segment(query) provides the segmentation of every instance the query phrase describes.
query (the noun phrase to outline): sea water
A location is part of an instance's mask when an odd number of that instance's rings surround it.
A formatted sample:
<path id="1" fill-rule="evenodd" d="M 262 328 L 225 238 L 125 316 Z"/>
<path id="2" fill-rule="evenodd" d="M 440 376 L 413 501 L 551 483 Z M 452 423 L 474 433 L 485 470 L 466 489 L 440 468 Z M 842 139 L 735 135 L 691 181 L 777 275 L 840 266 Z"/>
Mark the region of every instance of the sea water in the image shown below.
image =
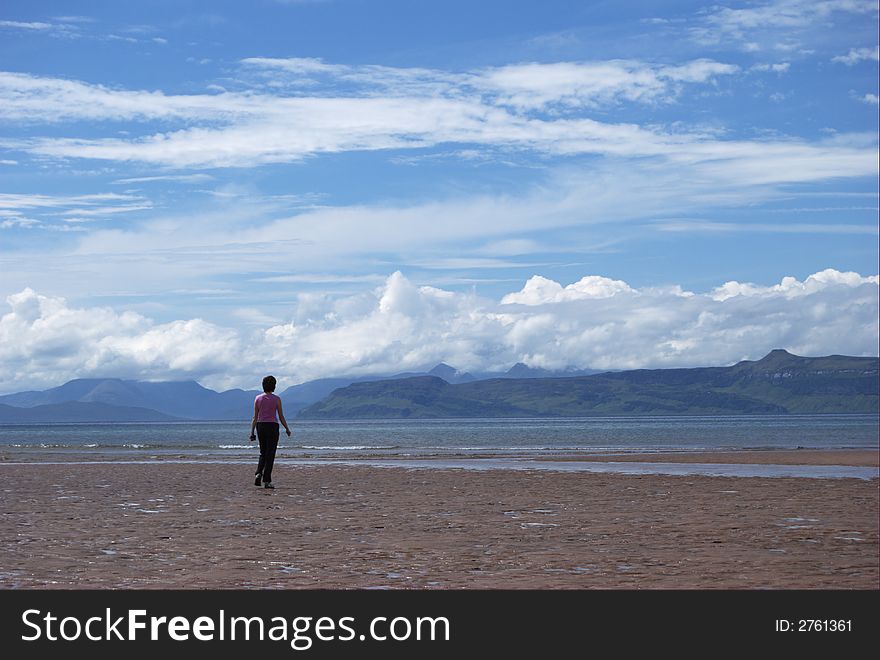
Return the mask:
<path id="1" fill-rule="evenodd" d="M 292 421 L 293 438 L 287 438 L 282 429 L 278 456 L 293 458 L 326 458 L 362 455 L 377 457 L 466 457 L 511 455 L 539 459 L 542 455 L 593 452 L 633 452 L 815 448 L 878 448 L 880 429 L 877 415 L 823 415 L 663 416 L 563 418 L 400 420 L 328 420 Z M 23 453 L 50 456 L 73 452 L 124 454 L 131 457 L 170 455 L 181 458 L 212 458 L 254 456 L 258 452 L 257 443 L 248 441 L 250 420 L 236 422 L 111 423 L 20 425 L 0 425 L 0 451 L 8 457 Z"/>

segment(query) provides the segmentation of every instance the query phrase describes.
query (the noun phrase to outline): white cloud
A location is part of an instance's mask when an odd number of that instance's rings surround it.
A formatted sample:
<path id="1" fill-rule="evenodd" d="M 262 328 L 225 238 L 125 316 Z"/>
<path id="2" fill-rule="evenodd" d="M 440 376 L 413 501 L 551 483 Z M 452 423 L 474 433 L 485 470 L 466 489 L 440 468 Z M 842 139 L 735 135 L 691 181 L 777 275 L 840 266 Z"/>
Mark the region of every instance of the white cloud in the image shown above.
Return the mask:
<path id="1" fill-rule="evenodd" d="M 0 30 L 16 30 L 34 34 L 45 34 L 53 37 L 64 38 L 75 38 L 79 36 L 78 27 L 73 20 L 67 21 L 62 21 L 58 18 L 59 22 L 53 23 L 49 23 L 42 21 L 20 21 L 0 20 Z"/>
<path id="2" fill-rule="evenodd" d="M 88 120 L 131 120 L 146 121 L 175 119 L 200 120 L 214 120 L 251 114 L 246 96 L 237 94 L 167 95 L 159 91 L 119 90 L 72 80 L 44 77 L 12 72 L 0 72 L 0 96 L 4 101 L 0 108 L 0 118 L 28 123 Z"/>
<path id="3" fill-rule="evenodd" d="M 135 223 L 92 230 L 75 243 L 49 252 L 24 249 L 3 257 L 5 294 L 27 286 L 73 297 L 86 290 L 100 296 L 119 289 L 147 291 L 158 297 L 183 281 L 198 287 L 215 286 L 218 281 L 249 281 L 261 277 L 297 277 L 314 273 L 372 273 L 388 267 L 453 270 L 533 265 L 537 270 L 552 257 L 521 257 L 568 249 L 587 254 L 613 249 L 633 231 L 733 231 L 823 233 L 870 233 L 870 227 L 783 221 L 743 227 L 669 220 L 643 225 L 645 218 L 688 218 L 711 209 L 741 207 L 789 197 L 788 191 L 773 186 L 781 179 L 820 177 L 830 172 L 867 171 L 877 167 L 875 150 L 858 150 L 838 164 L 824 163 L 827 154 L 782 143 L 777 151 L 769 144 L 762 157 L 708 150 L 692 163 L 681 153 L 671 167 L 666 160 L 636 162 L 614 158 L 589 169 L 549 169 L 542 178 L 514 194 L 461 196 L 439 201 L 385 204 L 291 208 L 290 200 L 237 195 L 205 199 L 196 207 L 173 211 L 161 207 Z M 6 202 L 18 214 L 35 216 L 23 204 L 68 204 L 45 209 L 44 213 L 57 215 L 66 209 L 84 208 L 68 200 L 44 196 L 15 196 Z M 581 233 L 575 244 L 566 239 L 560 244 L 552 232 L 570 230 Z M 138 203 L 137 198 L 124 201 L 107 198 L 102 202 L 110 207 Z M 474 276 L 462 271 L 450 276 Z M 69 272 L 79 274 L 71 283 Z"/>
<path id="4" fill-rule="evenodd" d="M 593 275 L 566 286 L 537 275 L 499 302 L 469 294 L 415 285 L 398 271 L 372 292 L 334 298 L 313 294 L 300 294 L 289 311 L 291 321 L 246 331 L 228 329 L 195 318 L 158 324 L 139 314 L 100 308 L 77 309 L 61 299 L 43 296 L 28 288 L 7 298 L 10 311 L 0 318 L 0 389 L 4 391 L 54 385 L 71 378 L 92 375 L 143 378 L 197 378 L 212 387 L 251 386 L 268 368 L 289 383 L 337 374 L 376 374 L 429 367 L 441 360 L 470 371 L 505 369 L 518 361 L 551 369 L 572 366 L 602 368 L 675 367 L 730 364 L 742 359 L 757 359 L 771 349 L 781 347 L 802 355 L 876 355 L 878 331 L 878 277 L 827 269 L 801 280 L 789 276 L 771 287 L 730 281 L 706 293 L 687 292 L 676 286 L 633 288 L 624 282 Z M 257 321 L 270 319 L 251 309 L 241 311 Z M 248 348 L 260 344 L 258 354 Z"/>
<path id="5" fill-rule="evenodd" d="M 873 48 L 865 48 L 851 49 L 847 55 L 833 57 L 831 61 L 845 64 L 850 67 L 861 61 L 880 61 L 880 45 Z"/>
<path id="6" fill-rule="evenodd" d="M 470 84 L 498 94 L 498 103 L 522 110 L 537 109 L 557 104 L 563 107 L 595 107 L 621 101 L 654 102 L 670 102 L 680 93 L 680 83 L 704 83 L 718 76 L 731 74 L 739 70 L 736 66 L 703 59 L 676 66 L 654 66 L 640 62 L 619 60 L 600 62 L 576 63 L 567 62 L 548 64 L 534 63 L 505 66 L 483 72 Z"/>
<path id="7" fill-rule="evenodd" d="M 315 284 L 365 282 L 381 282 L 385 280 L 385 277 L 377 274 L 359 275 L 333 274 L 327 273 L 303 273 L 305 274 L 272 276 L 254 278 L 253 281 L 258 282 L 289 283 L 298 283 Z"/>
<path id="8" fill-rule="evenodd" d="M 804 223 L 800 222 L 790 223 L 732 223 L 692 220 L 671 220 L 657 223 L 656 226 L 663 231 L 669 232 L 692 233 L 727 233 L 731 232 L 750 233 L 856 234 L 877 235 L 880 231 L 876 223 L 866 224 L 832 223 Z M 831 210 L 868 210 L 877 211 L 876 207 L 854 207 L 828 209 L 816 208 L 792 209 L 792 212 L 802 213 L 813 212 L 821 212 Z"/>
<path id="9" fill-rule="evenodd" d="M 94 18 L 86 16 L 72 15 L 66 16 L 59 16 L 53 17 L 53 19 L 62 23 L 93 23 L 97 21 Z"/>
<path id="10" fill-rule="evenodd" d="M 810 355 L 836 353 L 875 354 L 878 331 L 878 278 L 827 270 L 799 282 L 789 277 L 776 287 L 743 286 L 744 290 L 723 298 L 716 291 L 696 295 L 676 287 L 633 289 L 627 283 L 591 275 L 568 287 L 544 278 L 532 278 L 523 289 L 497 303 L 468 294 L 456 294 L 430 287 L 416 287 L 397 272 L 371 296 L 309 302 L 290 323 L 269 328 L 266 335 L 278 353 L 292 356 L 287 373 L 370 372 L 422 367 L 442 360 L 468 370 L 505 368 L 517 361 L 552 368 L 571 366 L 610 368 L 728 364 L 746 357 L 758 358 L 775 346 Z"/>
<path id="11" fill-rule="evenodd" d="M 106 35 L 106 39 L 114 41 L 123 41 L 129 43 L 139 43 L 139 40 L 135 38 L 127 36 L 123 36 L 112 34 Z"/>
<path id="12" fill-rule="evenodd" d="M 118 216 L 122 214 L 152 209 L 152 203 L 140 196 L 128 194 L 104 193 L 68 196 L 58 195 L 0 193 L 0 217 L 7 216 L 1 228 L 17 226 L 63 232 L 85 232 L 85 227 L 47 223 L 45 222 L 59 216 L 65 223 L 80 223 L 89 222 L 102 218 Z M 24 213 L 37 216 L 37 218 L 25 218 Z"/>
<path id="13" fill-rule="evenodd" d="M 240 340 L 234 331 L 218 327 L 197 319 L 158 324 L 134 312 L 119 312 L 103 307 L 80 309 L 69 306 L 64 299 L 42 296 L 28 288 L 7 298 L 10 311 L 0 318 L 0 384 L 5 389 L 21 386 L 55 385 L 77 376 L 111 376 L 154 378 L 200 377 L 232 367 L 236 363 L 235 351 L 240 348 Z"/>
<path id="14" fill-rule="evenodd" d="M 142 204 L 133 204 L 118 206 L 103 206 L 92 208 L 74 208 L 62 212 L 61 215 L 66 216 L 98 216 L 111 215 L 149 209 L 153 206 L 147 202 Z"/>
<path id="15" fill-rule="evenodd" d="M 376 65 L 354 66 L 331 64 L 313 58 L 245 58 L 241 63 L 269 85 L 244 91 L 209 94 L 171 95 L 158 91 L 114 89 L 80 81 L 0 71 L 0 117 L 20 122 L 87 120 L 107 120 L 215 122 L 230 125 L 277 119 L 285 114 L 318 111 L 342 103 L 347 109 L 370 113 L 371 101 L 383 101 L 382 108 L 409 105 L 415 111 L 424 111 L 425 103 L 436 102 L 438 111 L 461 106 L 480 116 L 500 104 L 526 109 L 555 104 L 574 107 L 599 105 L 620 101 L 669 102 L 680 93 L 683 84 L 706 83 L 719 76 L 734 73 L 738 67 L 705 59 L 697 60 L 673 67 L 633 61 L 535 63 L 506 66 L 463 73 L 417 68 L 399 68 Z M 285 86 L 293 86 L 294 95 L 283 95 Z"/>
<path id="16" fill-rule="evenodd" d="M 0 27 L 7 28 L 30 30 L 47 30 L 55 28 L 53 24 L 42 22 L 23 22 L 2 20 L 4 21 L 0 21 Z"/>
<path id="17" fill-rule="evenodd" d="M 696 60 L 675 67 L 623 61 L 515 65 L 461 74 L 415 69 L 327 64 L 319 60 L 250 58 L 246 64 L 272 75 L 328 74 L 331 82 L 306 96 L 235 92 L 197 95 L 168 95 L 158 92 L 115 90 L 80 82 L 10 73 L 0 74 L 0 94 L 6 98 L 0 114 L 13 121 L 60 121 L 70 119 L 165 121 L 181 127 L 171 131 L 121 138 L 29 138 L 4 144 L 43 156 L 139 162 L 168 167 L 233 167 L 298 161 L 314 154 L 364 150 L 423 149 L 449 144 L 467 144 L 486 153 L 519 150 L 561 156 L 589 154 L 640 159 L 657 157 L 675 165 L 705 162 L 723 178 L 745 175 L 753 182 L 807 181 L 840 176 L 870 176 L 876 171 L 876 135 L 865 141 L 810 142 L 794 139 L 737 141 L 720 139 L 713 133 L 597 121 L 584 116 L 542 111 L 549 109 L 567 111 L 625 100 L 655 103 L 673 100 L 683 84 L 707 83 L 737 68 L 710 60 Z M 356 85 L 340 96 L 339 81 Z"/>
<path id="18" fill-rule="evenodd" d="M 868 93 L 858 99 L 863 102 L 872 105 L 880 105 L 880 97 L 877 95 Z"/>
<path id="19" fill-rule="evenodd" d="M 718 45 L 731 42 L 737 43 L 744 50 L 751 52 L 766 49 L 793 51 L 801 48 L 801 37 L 807 30 L 820 28 L 837 14 L 864 15 L 877 15 L 878 7 L 876 0 L 772 0 L 772 1 L 735 8 L 721 5 L 715 5 L 703 11 L 698 17 L 698 25 L 690 29 L 691 36 L 702 45 Z"/>
<path id="20" fill-rule="evenodd" d="M 765 72 L 786 73 L 790 68 L 790 62 L 783 62 L 781 63 L 765 63 L 757 64 L 751 67 L 751 70 Z"/>
<path id="21" fill-rule="evenodd" d="M 620 293 L 630 293 L 634 291 L 623 281 L 610 279 L 599 276 L 587 276 L 576 282 L 564 287 L 556 282 L 537 275 L 529 279 L 521 291 L 504 296 L 500 304 L 509 304 L 538 305 L 548 303 L 555 303 L 576 300 L 609 298 Z"/>
<path id="22" fill-rule="evenodd" d="M 36 138 L 5 142 L 7 146 L 53 157 L 136 161 L 176 167 L 200 166 L 219 167 L 295 161 L 316 153 L 357 150 L 414 149 L 452 142 L 559 153 L 657 153 L 669 138 L 632 125 L 602 123 L 586 118 L 552 119 L 532 117 L 528 112 L 549 107 L 575 109 L 620 101 L 667 102 L 676 98 L 684 84 L 705 83 L 736 70 L 735 66 L 700 59 L 677 66 L 660 66 L 626 61 L 516 65 L 461 74 L 423 69 L 335 65 L 312 59 L 248 58 L 243 64 L 269 76 L 281 75 L 298 84 L 301 76 L 320 75 L 321 84 L 306 95 L 257 92 L 230 92 L 196 95 L 167 95 L 159 91 L 119 90 L 77 81 L 0 72 L 0 117 L 17 122 L 88 120 L 167 122 L 182 127 L 171 131 L 124 138 L 79 139 L 71 138 Z"/>
<path id="23" fill-rule="evenodd" d="M 825 18 L 836 12 L 863 14 L 877 12 L 877 4 L 875 0 L 776 0 L 746 8 L 715 7 L 708 13 L 707 20 L 728 31 L 746 30 L 764 27 L 782 27 L 789 28 L 803 26 Z"/>
<path id="24" fill-rule="evenodd" d="M 7 229 L 19 227 L 24 228 L 31 228 L 41 225 L 38 220 L 15 214 L 8 214 L 0 212 L 0 229 Z"/>
<path id="25" fill-rule="evenodd" d="M 863 277 L 853 272 L 840 272 L 833 269 L 827 269 L 809 276 L 802 282 L 791 276 L 784 277 L 779 285 L 759 286 L 749 283 L 742 283 L 734 281 L 727 282 L 711 292 L 712 299 L 719 301 L 724 301 L 737 296 L 766 297 L 775 297 L 782 296 L 789 299 L 806 296 L 838 285 L 851 288 L 856 288 L 864 284 L 878 284 L 878 276 Z"/>
<path id="26" fill-rule="evenodd" d="M 119 217 L 123 214 L 153 209 L 152 203 L 140 196 L 128 194 L 104 193 L 66 196 L 58 195 L 0 193 L 0 228 L 7 229 L 15 227 L 36 228 L 47 231 L 64 232 L 81 232 L 88 231 L 82 226 L 74 226 L 69 223 L 85 223 L 104 218 Z M 59 224 L 53 221 L 59 218 L 66 224 Z M 43 267 L 45 259 L 41 259 L 39 267 Z"/>
<path id="27" fill-rule="evenodd" d="M 75 206 L 99 206 L 107 203 L 130 202 L 141 203 L 145 201 L 142 197 L 134 195 L 111 193 L 103 193 L 67 196 L 57 196 L 37 194 L 0 193 L 0 209 L 26 209 L 49 208 L 54 209 Z"/>
<path id="28" fill-rule="evenodd" d="M 450 98 L 479 97 L 488 105 L 509 105 L 523 111 L 553 104 L 574 107 L 594 107 L 623 100 L 655 103 L 672 101 L 682 90 L 680 83 L 705 83 L 719 76 L 734 74 L 739 67 L 701 58 L 675 67 L 630 60 L 541 63 L 534 62 L 487 68 L 460 73 L 420 68 L 396 68 L 377 65 L 353 66 L 330 64 L 316 58 L 247 58 L 241 62 L 269 78 L 272 84 L 317 85 L 322 82 L 325 87 L 308 91 L 324 95 L 341 83 L 349 84 L 348 93 L 375 95 L 379 89 L 384 96 L 438 96 Z"/>
<path id="29" fill-rule="evenodd" d="M 161 175 L 134 177 L 119 179 L 112 182 L 113 184 L 128 185 L 128 184 L 154 182 L 159 181 L 167 181 L 185 183 L 206 183 L 214 180 L 213 176 L 205 174 L 189 174 L 185 175 Z"/>

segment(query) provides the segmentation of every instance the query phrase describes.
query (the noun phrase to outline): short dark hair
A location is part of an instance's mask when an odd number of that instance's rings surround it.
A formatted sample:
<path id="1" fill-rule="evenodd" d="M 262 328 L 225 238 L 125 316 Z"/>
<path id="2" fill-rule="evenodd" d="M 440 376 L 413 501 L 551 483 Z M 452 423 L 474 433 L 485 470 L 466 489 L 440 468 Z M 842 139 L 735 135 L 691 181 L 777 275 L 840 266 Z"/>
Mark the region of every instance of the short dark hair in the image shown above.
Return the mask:
<path id="1" fill-rule="evenodd" d="M 263 392 L 274 392 L 277 382 L 274 376 L 269 375 L 263 378 L 262 382 Z"/>

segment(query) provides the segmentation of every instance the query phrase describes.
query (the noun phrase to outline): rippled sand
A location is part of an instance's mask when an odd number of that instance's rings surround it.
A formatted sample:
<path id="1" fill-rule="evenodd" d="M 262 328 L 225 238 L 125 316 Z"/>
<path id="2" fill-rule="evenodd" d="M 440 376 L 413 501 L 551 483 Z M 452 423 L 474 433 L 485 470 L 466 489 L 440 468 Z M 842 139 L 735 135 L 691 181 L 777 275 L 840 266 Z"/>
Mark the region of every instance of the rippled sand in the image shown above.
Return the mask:
<path id="1" fill-rule="evenodd" d="M 878 480 L 849 479 L 753 478 L 538 472 L 382 469 L 359 466 L 276 466 L 274 492 L 253 487 L 250 466 L 215 464 L 0 464 L 0 588 L 693 588 L 878 588 Z"/>

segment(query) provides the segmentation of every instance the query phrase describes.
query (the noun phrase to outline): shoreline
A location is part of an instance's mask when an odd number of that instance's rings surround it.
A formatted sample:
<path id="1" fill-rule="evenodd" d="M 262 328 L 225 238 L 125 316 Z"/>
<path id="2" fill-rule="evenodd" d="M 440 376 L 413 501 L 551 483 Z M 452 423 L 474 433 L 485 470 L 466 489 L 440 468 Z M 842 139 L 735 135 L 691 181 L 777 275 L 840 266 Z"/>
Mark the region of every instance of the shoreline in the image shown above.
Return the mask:
<path id="1" fill-rule="evenodd" d="M 724 449 L 660 449 L 619 451 L 537 452 L 519 452 L 515 451 L 462 453 L 386 454 L 363 451 L 348 451 L 304 452 L 291 457 L 280 446 L 277 461 L 337 459 L 366 460 L 378 459 L 385 460 L 494 459 L 517 459 L 550 461 L 661 462 L 746 464 L 813 465 L 834 465 L 880 467 L 880 449 L 870 448 Z M 24 447 L 0 448 L 0 465 L 48 462 L 84 462 L 150 459 L 156 461 L 180 459 L 210 462 L 239 462 L 256 460 L 258 454 L 255 450 L 247 454 L 222 452 L 210 449 L 193 450 L 124 448 L 120 449 L 97 448 L 93 449 Z"/>
<path id="2" fill-rule="evenodd" d="M 773 450 L 599 453 L 583 454 L 549 454 L 536 458 L 520 454 L 428 455 L 414 457 L 403 455 L 382 456 L 363 454 L 292 458 L 281 456 L 276 459 L 276 465 L 290 467 L 348 466 L 381 469 L 495 471 L 534 471 L 687 476 L 795 478 L 831 479 L 850 478 L 869 480 L 880 478 L 880 453 L 870 450 Z M 252 464 L 254 459 L 241 456 L 188 455 L 175 452 L 160 454 L 127 451 L 123 452 L 29 452 L 0 455 L 0 470 L 30 465 L 222 465 L 235 466 Z M 31 460 L 16 460 L 27 457 Z"/>
<path id="3" fill-rule="evenodd" d="M 781 478 L 493 470 L 385 469 L 363 465 L 276 465 L 274 491 L 253 487 L 250 467 L 240 464 L 155 462 L 148 465 L 109 461 L 97 464 L 0 463 L 4 486 L 0 487 L 0 588 L 21 589 L 317 588 L 348 589 L 879 589 L 877 480 Z"/>

